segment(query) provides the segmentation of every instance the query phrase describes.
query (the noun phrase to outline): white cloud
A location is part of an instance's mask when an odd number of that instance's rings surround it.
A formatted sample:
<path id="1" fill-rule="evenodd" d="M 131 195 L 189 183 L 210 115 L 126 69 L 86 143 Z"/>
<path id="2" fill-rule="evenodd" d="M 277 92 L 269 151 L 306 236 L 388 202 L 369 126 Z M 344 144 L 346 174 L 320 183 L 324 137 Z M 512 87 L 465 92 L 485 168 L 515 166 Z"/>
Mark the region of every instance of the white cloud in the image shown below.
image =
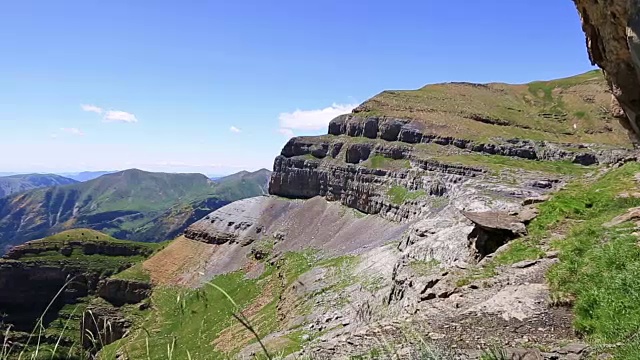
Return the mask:
<path id="1" fill-rule="evenodd" d="M 234 133 L 240 133 L 241 131 L 240 129 L 234 126 L 231 126 L 229 130 Z"/>
<path id="2" fill-rule="evenodd" d="M 56 134 L 52 134 L 51 133 L 50 138 L 55 139 L 59 138 L 58 137 L 58 135 Z"/>
<path id="3" fill-rule="evenodd" d="M 67 133 L 72 134 L 70 135 L 83 136 L 84 134 L 84 132 L 77 128 L 61 128 L 60 130 Z"/>
<path id="4" fill-rule="evenodd" d="M 281 128 L 277 130 L 279 131 L 278 132 L 286 137 L 292 137 L 295 135 L 293 131 L 291 129 L 285 128 Z"/>
<path id="5" fill-rule="evenodd" d="M 82 105 L 81 106 L 82 110 L 88 112 L 93 112 L 98 114 L 102 114 L 103 113 L 103 109 L 97 106 L 88 104 L 84 104 Z"/>
<path id="6" fill-rule="evenodd" d="M 103 119 L 104 122 L 116 122 L 135 123 L 139 121 L 134 114 L 123 111 L 114 110 L 110 110 L 106 111 L 102 108 L 98 106 L 89 104 L 82 104 L 81 107 L 83 111 L 89 112 L 93 112 L 99 114 L 104 114 Z"/>
<path id="7" fill-rule="evenodd" d="M 105 112 L 104 118 L 103 118 L 105 122 L 119 122 L 132 123 L 136 123 L 138 120 L 134 114 L 123 111 L 110 110 Z"/>
<path id="8" fill-rule="evenodd" d="M 314 131 L 326 129 L 331 120 L 340 115 L 351 112 L 358 104 L 334 104 L 332 106 L 321 109 L 311 110 L 299 110 L 289 113 L 279 113 L 279 123 L 280 127 L 279 132 L 285 135 L 293 135 L 293 130 Z"/>

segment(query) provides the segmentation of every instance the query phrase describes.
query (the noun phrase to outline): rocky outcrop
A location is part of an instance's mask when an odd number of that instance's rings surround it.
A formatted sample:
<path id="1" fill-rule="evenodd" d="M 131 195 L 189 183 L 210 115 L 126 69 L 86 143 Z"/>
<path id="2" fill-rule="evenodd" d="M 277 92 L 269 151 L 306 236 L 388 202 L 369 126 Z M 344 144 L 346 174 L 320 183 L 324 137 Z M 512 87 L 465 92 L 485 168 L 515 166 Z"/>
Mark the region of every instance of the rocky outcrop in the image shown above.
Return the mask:
<path id="1" fill-rule="evenodd" d="M 82 318 L 82 347 L 92 353 L 99 351 L 102 347 L 110 344 L 126 336 L 131 325 L 131 321 L 126 318 L 118 308 L 113 307 L 103 304 L 98 305 L 93 305 L 87 308 Z"/>
<path id="2" fill-rule="evenodd" d="M 28 256 L 36 256 L 43 253 L 50 252 L 58 252 L 62 255 L 66 256 L 70 256 L 74 250 L 80 251 L 85 255 L 92 255 L 96 254 L 110 256 L 149 256 L 153 251 L 147 246 L 139 245 L 132 243 L 121 243 L 110 241 L 94 241 L 72 240 L 62 242 L 60 241 L 49 241 L 45 239 L 33 241 L 12 248 L 3 258 L 16 260 Z"/>
<path id="3" fill-rule="evenodd" d="M 97 295 L 103 299 L 116 306 L 121 306 L 127 304 L 136 304 L 148 298 L 151 294 L 152 288 L 150 283 L 146 282 L 113 278 L 101 281 L 97 290 Z"/>
<path id="4" fill-rule="evenodd" d="M 118 280 L 110 281 L 101 281 L 112 275 L 126 269 L 153 252 L 153 247 L 148 245 L 115 240 L 101 233 L 86 229 L 71 231 L 41 240 L 30 242 L 17 247 L 0 260 L 0 312 L 7 315 L 4 319 L 4 324 L 10 324 L 16 330 L 31 331 L 39 318 L 48 307 L 44 322 L 45 326 L 58 316 L 58 311 L 66 304 L 72 304 L 85 297 L 95 294 L 98 288 L 116 303 L 128 303 L 141 297 L 149 289 L 142 286 L 126 285 Z"/>
<path id="5" fill-rule="evenodd" d="M 185 233 L 185 238 L 214 245 L 208 251 L 199 246 L 199 252 L 209 251 L 200 263 L 193 264 L 195 270 L 181 269 L 183 281 L 191 285 L 208 281 L 214 275 L 236 271 L 245 265 L 252 251 L 256 253 L 264 243 L 275 256 L 290 251 L 297 251 L 310 248 L 321 249 L 330 254 L 337 255 L 362 252 L 367 248 L 378 246 L 398 238 L 406 230 L 408 225 L 383 219 L 376 216 L 363 216 L 335 202 L 328 202 L 325 198 L 317 197 L 304 201 L 283 199 L 273 196 L 264 196 L 237 201 L 214 212 L 189 227 Z M 170 246 L 152 258 L 172 257 L 171 253 L 183 252 Z"/>
<path id="6" fill-rule="evenodd" d="M 604 1 L 574 0 L 582 19 L 582 28 L 585 33 L 589 55 L 591 62 L 598 65 L 605 71 L 605 75 L 616 101 L 612 102 L 612 113 L 617 117 L 624 117 L 619 107 L 624 111 L 629 119 L 630 126 L 638 137 L 640 133 L 640 125 L 638 117 L 640 112 L 640 5 L 637 0 L 610 0 Z"/>
<path id="7" fill-rule="evenodd" d="M 498 143 L 494 141 L 485 143 L 468 139 L 458 138 L 447 136 L 434 135 L 422 122 L 406 119 L 383 117 L 364 117 L 356 113 L 342 115 L 331 121 L 329 128 L 329 135 L 346 135 L 350 137 L 364 137 L 410 144 L 429 143 L 446 146 L 453 146 L 457 148 L 479 153 L 507 156 L 535 160 L 562 161 L 569 161 L 586 166 L 601 163 L 605 164 L 614 163 L 628 156 L 630 152 L 620 149 L 605 149 L 593 144 L 568 144 L 522 139 L 505 139 Z M 292 144 L 286 144 L 285 149 L 292 147 L 299 151 L 293 152 L 283 150 L 282 155 L 286 157 L 308 154 L 305 149 L 294 144 L 297 140 Z"/>
<path id="8" fill-rule="evenodd" d="M 2 260 L 0 264 L 0 312 L 6 315 L 4 323 L 11 324 L 15 330 L 30 332 L 37 321 L 52 300 L 51 310 L 44 319 L 46 325 L 56 316 L 57 310 L 67 303 L 72 303 L 75 299 L 86 296 L 96 287 L 100 279 L 100 274 L 80 272 L 54 264 L 49 264 L 34 262 L 24 262 L 12 260 Z M 60 294 L 56 297 L 60 290 Z"/>
<path id="9" fill-rule="evenodd" d="M 474 229 L 469 235 L 469 239 L 472 247 L 480 259 L 495 252 L 500 247 L 515 238 L 526 235 L 527 231 L 523 220 L 515 216 L 505 212 L 488 211 L 484 212 L 463 212 L 463 215 L 476 225 Z"/>

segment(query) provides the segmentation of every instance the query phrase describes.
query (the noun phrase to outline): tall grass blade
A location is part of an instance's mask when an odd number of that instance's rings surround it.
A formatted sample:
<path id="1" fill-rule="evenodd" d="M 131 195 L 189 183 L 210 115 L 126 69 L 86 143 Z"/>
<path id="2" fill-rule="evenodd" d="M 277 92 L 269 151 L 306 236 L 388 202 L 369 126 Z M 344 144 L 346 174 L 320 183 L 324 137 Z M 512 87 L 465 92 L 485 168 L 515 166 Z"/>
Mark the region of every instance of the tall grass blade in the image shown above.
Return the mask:
<path id="1" fill-rule="evenodd" d="M 245 328 L 250 331 L 261 347 L 264 353 L 268 360 L 272 360 L 272 358 L 266 347 L 260 338 L 259 334 L 255 330 L 248 319 L 242 313 L 240 307 L 228 293 L 223 289 L 217 285 L 212 283 L 208 283 L 209 286 L 211 286 L 223 294 L 231 303 L 237 309 L 237 313 L 232 313 L 233 317 Z"/>
<path id="2" fill-rule="evenodd" d="M 75 280 L 75 276 L 66 281 L 53 298 L 49 303 L 43 312 L 38 319 L 36 324 L 34 328 L 30 334 L 26 343 L 18 356 L 18 360 L 21 360 L 24 353 L 27 349 L 36 331 L 42 327 L 43 319 L 53 304 L 67 287 Z M 38 343 L 39 345 L 41 332 L 40 333 Z M 38 349 L 36 349 L 37 354 Z"/>
<path id="3" fill-rule="evenodd" d="M 70 321 L 75 314 L 79 306 L 77 305 L 65 323 L 65 324 L 57 340 L 53 350 L 52 352 L 51 359 L 54 359 L 54 357 L 56 353 L 62 338 L 70 322 Z"/>

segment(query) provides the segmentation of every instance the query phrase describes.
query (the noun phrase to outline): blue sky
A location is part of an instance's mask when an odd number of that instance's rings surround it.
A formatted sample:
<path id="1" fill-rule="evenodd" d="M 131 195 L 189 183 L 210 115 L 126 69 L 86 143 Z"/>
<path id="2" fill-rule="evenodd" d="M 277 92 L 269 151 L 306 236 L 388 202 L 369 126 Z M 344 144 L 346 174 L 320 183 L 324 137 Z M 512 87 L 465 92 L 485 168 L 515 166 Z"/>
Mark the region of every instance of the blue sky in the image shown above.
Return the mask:
<path id="1" fill-rule="evenodd" d="M 271 167 L 274 158 L 291 135 L 323 134 L 330 119 L 385 89 L 412 89 L 434 82 L 461 81 L 484 82 L 497 81 L 517 83 L 567 76 L 590 70 L 578 15 L 571 0 L 487 0 L 483 1 L 379 0 L 266 1 L 262 0 L 207 1 L 85 0 L 11 0 L 0 4 L 0 171 L 47 172 L 121 169 L 135 167 L 156 171 L 184 171 L 217 174 Z"/>

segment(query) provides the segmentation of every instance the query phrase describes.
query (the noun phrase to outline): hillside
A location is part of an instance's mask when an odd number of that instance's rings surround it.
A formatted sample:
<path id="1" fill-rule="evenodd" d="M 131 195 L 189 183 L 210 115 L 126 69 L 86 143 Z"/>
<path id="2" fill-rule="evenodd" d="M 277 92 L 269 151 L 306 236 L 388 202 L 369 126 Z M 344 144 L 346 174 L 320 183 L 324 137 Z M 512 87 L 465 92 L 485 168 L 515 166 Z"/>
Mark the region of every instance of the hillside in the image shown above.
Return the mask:
<path id="1" fill-rule="evenodd" d="M 61 174 L 64 176 L 75 180 L 81 182 L 92 180 L 104 175 L 111 174 L 116 172 L 118 171 L 85 171 L 83 172 L 75 173 Z"/>
<path id="2" fill-rule="evenodd" d="M 125 352 L 131 359 L 162 358 L 174 340 L 176 358 L 269 358 L 256 340 L 258 336 L 272 357 L 335 359 L 585 359 L 611 355 L 631 360 L 640 348 L 632 336 L 639 323 L 636 317 L 620 316 L 613 303 L 633 308 L 640 288 L 632 274 L 638 267 L 636 227 L 624 221 L 637 219 L 637 154 L 628 143 L 626 129 L 618 123 L 601 74 L 592 72 L 569 78 L 521 85 L 493 84 L 436 84 L 413 91 L 386 91 L 330 122 L 327 135 L 291 138 L 275 161 L 267 196 L 242 200 L 222 207 L 189 226 L 183 235 L 142 264 L 154 284 L 151 313 L 133 325 L 138 331 L 106 347 L 101 354 L 106 359 Z M 241 325 L 233 313 L 251 323 L 251 331 Z M 597 280 L 599 271 L 615 281 Z M 602 293 L 588 284 L 600 281 Z M 623 257 L 626 265 L 613 261 Z"/>
<path id="3" fill-rule="evenodd" d="M 216 180 L 218 193 L 229 199 L 233 199 L 237 200 L 254 196 L 257 194 L 268 194 L 268 187 L 271 171 L 264 169 L 260 169 L 260 170 L 253 172 L 244 171 L 224 177 L 220 178 Z"/>
<path id="4" fill-rule="evenodd" d="M 601 71 L 595 70 L 567 78 L 517 85 L 498 83 L 485 84 L 451 83 L 428 85 L 418 90 L 402 91 L 385 91 L 362 104 L 353 111 L 353 116 L 369 118 L 379 116 L 412 120 L 412 125 L 430 135 L 452 137 L 483 142 L 499 138 L 507 139 L 518 138 L 533 140 L 543 140 L 561 143 L 596 143 L 627 147 L 630 141 L 626 130 L 613 115 L 621 116 L 617 108 L 611 108 L 611 94 Z"/>
<path id="5" fill-rule="evenodd" d="M 243 196 L 256 196 L 264 193 L 260 189 L 265 179 L 255 178 L 260 183 L 251 188 L 253 178 L 231 179 L 215 183 L 202 174 L 178 174 L 152 173 L 133 169 L 102 176 L 86 182 L 35 190 L 0 199 L 0 248 L 5 249 L 10 246 L 58 232 L 67 229 L 81 227 L 103 231 L 119 238 L 150 242 L 162 241 L 173 237 L 204 214 Z"/>
<path id="6" fill-rule="evenodd" d="M 77 182 L 75 180 L 57 175 L 49 174 L 25 174 L 23 175 L 15 175 L 0 177 L 0 197 L 8 196 L 13 194 L 27 191 L 38 188 L 72 184 Z"/>
<path id="7" fill-rule="evenodd" d="M 80 359 L 99 348 L 99 344 L 114 334 L 122 334 L 128 321 L 122 313 L 118 319 L 112 317 L 120 311 L 112 306 L 111 302 L 121 306 L 131 301 L 138 302 L 149 292 L 150 285 L 141 281 L 129 282 L 111 277 L 139 263 L 161 247 L 157 244 L 137 243 L 115 239 L 105 234 L 89 229 L 74 229 L 15 247 L 0 260 L 0 311 L 3 315 L 3 320 L 0 324 L 0 341 L 4 344 L 2 356 L 9 359 L 21 357 L 39 358 L 36 352 L 43 353 L 49 358 L 51 353 L 58 352 L 60 359 Z M 110 315 L 109 335 L 99 340 L 96 327 L 103 327 L 99 320 L 106 314 Z M 40 333 L 40 325 L 47 330 Z"/>

